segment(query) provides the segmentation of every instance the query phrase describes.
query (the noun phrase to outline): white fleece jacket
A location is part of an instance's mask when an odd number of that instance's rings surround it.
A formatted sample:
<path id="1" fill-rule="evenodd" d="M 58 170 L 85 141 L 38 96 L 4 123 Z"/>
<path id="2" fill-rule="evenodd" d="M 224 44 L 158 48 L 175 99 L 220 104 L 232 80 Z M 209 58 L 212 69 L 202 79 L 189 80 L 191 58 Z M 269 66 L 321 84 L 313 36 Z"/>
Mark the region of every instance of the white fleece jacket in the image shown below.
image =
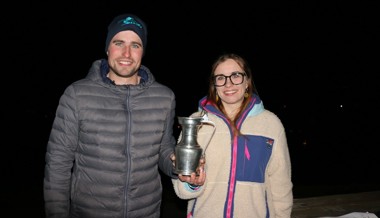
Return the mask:
<path id="1" fill-rule="evenodd" d="M 204 125 L 199 129 L 197 141 L 205 151 L 206 165 L 205 164 L 206 178 L 205 185 L 195 189 L 177 179 L 172 180 L 175 192 L 180 199 L 188 199 L 187 217 L 202 218 L 263 218 L 267 217 L 276 218 L 290 218 L 293 202 L 291 171 L 291 164 L 284 127 L 277 116 L 264 108 L 260 98 L 254 96 L 250 107 L 239 121 L 239 126 L 243 135 L 233 139 L 229 126 L 226 121 L 214 107 L 210 105 L 200 109 L 207 111 L 209 120 L 215 123 L 215 133 L 212 126 Z M 200 116 L 198 112 L 191 116 Z"/>

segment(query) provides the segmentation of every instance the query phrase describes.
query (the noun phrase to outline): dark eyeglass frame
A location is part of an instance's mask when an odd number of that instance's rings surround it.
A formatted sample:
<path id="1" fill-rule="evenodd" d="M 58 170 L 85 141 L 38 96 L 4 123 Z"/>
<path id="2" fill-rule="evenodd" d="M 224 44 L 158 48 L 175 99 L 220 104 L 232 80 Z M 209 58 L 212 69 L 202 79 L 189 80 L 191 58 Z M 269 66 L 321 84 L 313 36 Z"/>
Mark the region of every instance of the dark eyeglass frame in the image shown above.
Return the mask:
<path id="1" fill-rule="evenodd" d="M 231 84 L 235 85 L 239 85 L 243 83 L 244 82 L 244 78 L 246 75 L 246 73 L 245 72 L 241 72 L 235 71 L 237 72 L 232 72 L 230 76 L 226 76 L 222 74 L 220 74 L 213 76 L 213 80 L 214 86 L 219 87 L 225 86 L 227 82 L 227 78 L 229 78 L 231 83 Z M 236 76 L 237 75 L 241 75 L 242 77 L 242 81 L 239 83 L 234 83 L 231 78 L 232 76 Z M 224 81 L 223 85 L 217 85 L 216 82 L 216 77 L 224 77 Z"/>

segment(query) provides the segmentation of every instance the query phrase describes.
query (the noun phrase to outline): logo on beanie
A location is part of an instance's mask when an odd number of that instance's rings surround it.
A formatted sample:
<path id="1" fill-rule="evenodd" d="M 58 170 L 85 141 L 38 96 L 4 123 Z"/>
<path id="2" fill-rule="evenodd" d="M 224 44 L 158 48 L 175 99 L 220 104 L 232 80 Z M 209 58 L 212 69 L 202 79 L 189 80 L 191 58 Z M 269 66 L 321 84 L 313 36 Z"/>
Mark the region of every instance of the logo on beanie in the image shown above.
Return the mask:
<path id="1" fill-rule="evenodd" d="M 121 26 L 126 25 L 135 25 L 141 29 L 143 28 L 141 24 L 136 21 L 136 20 L 131 17 L 126 17 L 128 18 L 124 18 L 126 19 L 119 21 L 123 23 Z"/>

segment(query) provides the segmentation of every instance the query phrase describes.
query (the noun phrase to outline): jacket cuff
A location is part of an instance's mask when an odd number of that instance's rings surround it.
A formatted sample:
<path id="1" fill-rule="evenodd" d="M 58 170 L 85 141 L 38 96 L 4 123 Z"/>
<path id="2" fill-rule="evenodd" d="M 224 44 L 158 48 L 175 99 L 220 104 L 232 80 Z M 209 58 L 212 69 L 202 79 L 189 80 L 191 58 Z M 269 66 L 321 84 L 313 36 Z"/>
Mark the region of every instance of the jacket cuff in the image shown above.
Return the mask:
<path id="1" fill-rule="evenodd" d="M 193 185 L 188 183 L 184 183 L 184 186 L 187 191 L 193 192 L 198 191 L 201 187 L 202 186 Z"/>

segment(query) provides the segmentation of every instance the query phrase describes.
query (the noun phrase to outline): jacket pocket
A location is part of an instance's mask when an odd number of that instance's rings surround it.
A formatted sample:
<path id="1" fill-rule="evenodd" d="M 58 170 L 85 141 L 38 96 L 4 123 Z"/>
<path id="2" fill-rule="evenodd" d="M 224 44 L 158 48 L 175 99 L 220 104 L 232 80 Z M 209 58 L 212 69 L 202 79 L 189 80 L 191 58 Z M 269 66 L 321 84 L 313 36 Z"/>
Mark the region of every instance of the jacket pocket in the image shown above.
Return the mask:
<path id="1" fill-rule="evenodd" d="M 237 164 L 237 175 L 236 179 L 240 181 L 256 182 L 260 183 L 264 183 L 265 177 L 265 171 L 272 153 L 272 151 L 274 140 L 268 137 L 249 135 L 239 137 L 238 141 Z"/>

